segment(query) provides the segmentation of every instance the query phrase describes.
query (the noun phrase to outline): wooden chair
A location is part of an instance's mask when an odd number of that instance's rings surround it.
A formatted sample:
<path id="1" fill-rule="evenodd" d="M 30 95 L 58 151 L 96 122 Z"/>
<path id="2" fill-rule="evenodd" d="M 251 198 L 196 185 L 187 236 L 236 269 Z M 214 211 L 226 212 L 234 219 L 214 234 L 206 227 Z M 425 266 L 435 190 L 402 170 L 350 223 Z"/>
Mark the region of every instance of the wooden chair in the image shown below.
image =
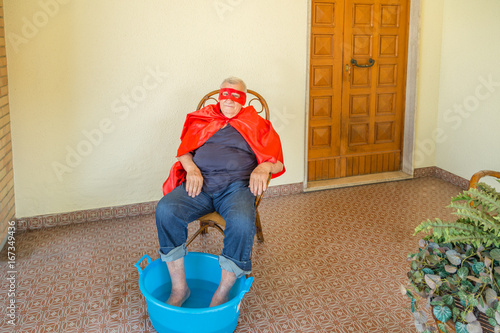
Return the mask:
<path id="1" fill-rule="evenodd" d="M 469 182 L 469 189 L 478 187 L 477 186 L 477 184 L 482 177 L 488 176 L 495 177 L 500 179 L 500 172 L 488 170 L 483 170 L 474 174 L 471 178 Z"/>
<path id="2" fill-rule="evenodd" d="M 189 239 L 185 246 L 189 246 L 198 235 L 207 233 L 209 227 L 216 228 L 223 236 L 226 223 L 224 219 L 216 211 L 211 213 L 207 214 L 198 219 L 200 223 L 200 227 Z M 247 105 L 252 105 L 256 109 L 257 113 L 269 121 L 269 111 L 268 104 L 262 96 L 256 92 L 251 90 L 247 90 Z M 264 193 L 256 197 L 255 202 L 256 209 L 255 212 L 256 217 L 255 221 L 257 238 L 259 242 L 264 242 L 264 238 L 262 230 L 261 222 L 258 210 L 258 207 L 264 194 Z M 209 104 L 216 104 L 218 101 L 219 90 L 214 90 L 203 97 L 197 106 L 197 110 Z M 271 175 L 268 176 L 267 185 L 269 185 Z"/>

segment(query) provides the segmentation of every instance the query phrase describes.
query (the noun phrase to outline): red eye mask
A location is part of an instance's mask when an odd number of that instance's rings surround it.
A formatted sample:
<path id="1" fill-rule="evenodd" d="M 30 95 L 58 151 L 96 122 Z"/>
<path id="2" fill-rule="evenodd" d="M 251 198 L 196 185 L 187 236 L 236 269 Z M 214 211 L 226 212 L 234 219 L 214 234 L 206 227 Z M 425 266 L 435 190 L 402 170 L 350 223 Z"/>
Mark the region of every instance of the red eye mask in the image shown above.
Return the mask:
<path id="1" fill-rule="evenodd" d="M 219 92 L 219 101 L 226 99 L 229 99 L 242 105 L 242 106 L 245 104 L 246 100 L 246 93 L 241 91 L 230 88 L 221 88 Z"/>

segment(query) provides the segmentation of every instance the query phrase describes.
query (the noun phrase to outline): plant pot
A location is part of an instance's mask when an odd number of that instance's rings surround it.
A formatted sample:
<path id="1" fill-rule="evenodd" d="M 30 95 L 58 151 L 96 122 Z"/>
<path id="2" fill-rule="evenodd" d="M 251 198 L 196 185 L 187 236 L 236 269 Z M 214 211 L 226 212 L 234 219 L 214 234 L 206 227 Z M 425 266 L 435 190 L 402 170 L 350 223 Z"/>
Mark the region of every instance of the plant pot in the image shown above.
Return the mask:
<path id="1" fill-rule="evenodd" d="M 479 321 L 483 330 L 483 333 L 494 333 L 494 328 L 490 325 L 488 321 L 488 317 L 483 313 L 481 312 L 477 312 L 479 313 L 475 314 Z M 448 333 L 456 333 L 455 325 L 453 321 L 451 319 L 444 323 L 446 329 L 447 329 Z M 464 309 L 463 305 L 461 304 L 459 299 L 458 298 L 454 298 L 455 302 L 455 306 L 461 311 L 465 310 Z M 437 319 L 434 314 L 432 310 L 431 312 L 433 317 L 436 323 L 437 330 L 441 333 L 445 333 L 439 328 L 438 324 L 443 323 Z"/>

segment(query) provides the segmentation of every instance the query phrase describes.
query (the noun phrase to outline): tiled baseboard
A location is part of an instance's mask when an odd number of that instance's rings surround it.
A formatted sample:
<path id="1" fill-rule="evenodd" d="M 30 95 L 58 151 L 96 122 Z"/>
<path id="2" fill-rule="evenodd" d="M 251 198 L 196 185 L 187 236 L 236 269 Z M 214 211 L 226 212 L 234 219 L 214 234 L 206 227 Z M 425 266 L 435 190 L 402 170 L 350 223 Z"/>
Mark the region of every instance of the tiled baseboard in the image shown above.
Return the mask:
<path id="1" fill-rule="evenodd" d="M 294 194 L 298 194 L 303 192 L 303 183 L 293 183 L 295 184 L 291 184 L 272 186 L 268 188 L 264 195 L 264 198 L 283 196 Z"/>
<path id="2" fill-rule="evenodd" d="M 21 231 L 38 229 L 50 227 L 103 220 L 107 220 L 153 214 L 155 211 L 157 201 L 152 202 L 140 203 L 135 204 L 120 206 L 95 209 L 64 213 L 46 215 L 31 217 L 17 219 L 17 229 Z M 415 169 L 413 178 L 430 177 L 440 178 L 463 189 L 467 189 L 469 181 L 463 178 L 437 167 L 428 167 Z M 265 198 L 282 196 L 301 193 L 304 191 L 303 187 L 303 183 L 296 183 L 292 184 L 280 185 L 269 187 L 264 196 Z"/>
<path id="3" fill-rule="evenodd" d="M 131 217 L 152 214 L 155 212 L 156 202 L 148 202 L 142 203 L 120 206 L 78 211 L 37 216 L 17 219 L 17 230 L 29 230 L 73 224 L 103 220 L 109 220 L 119 218 Z"/>
<path id="4" fill-rule="evenodd" d="M 469 184 L 469 180 L 463 178 L 447 171 L 435 166 L 433 167 L 419 168 L 414 170 L 414 178 L 428 177 L 432 177 L 441 179 L 461 188 L 465 191 L 467 189 Z"/>
<path id="5" fill-rule="evenodd" d="M 31 230 L 80 223 L 129 217 L 154 214 L 157 202 L 152 202 L 140 203 L 128 205 L 111 207 L 86 210 L 64 213 L 53 214 L 22 218 L 17 219 L 17 229 L 21 231 Z M 274 186 L 269 187 L 264 196 L 265 198 L 270 197 L 274 197 L 302 193 L 303 191 L 303 183 L 290 184 Z"/>

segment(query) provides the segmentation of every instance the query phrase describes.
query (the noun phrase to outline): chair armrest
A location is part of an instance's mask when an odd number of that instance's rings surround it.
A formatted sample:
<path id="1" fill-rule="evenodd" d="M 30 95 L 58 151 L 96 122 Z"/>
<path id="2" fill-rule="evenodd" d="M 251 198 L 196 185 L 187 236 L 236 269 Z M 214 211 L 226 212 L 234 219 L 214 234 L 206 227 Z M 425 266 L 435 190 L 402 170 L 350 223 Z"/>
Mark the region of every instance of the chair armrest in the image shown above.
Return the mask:
<path id="1" fill-rule="evenodd" d="M 488 170 L 483 170 L 474 174 L 471 178 L 469 184 L 469 189 L 474 188 L 476 188 L 477 184 L 482 177 L 489 176 L 500 178 L 500 172 Z"/>

